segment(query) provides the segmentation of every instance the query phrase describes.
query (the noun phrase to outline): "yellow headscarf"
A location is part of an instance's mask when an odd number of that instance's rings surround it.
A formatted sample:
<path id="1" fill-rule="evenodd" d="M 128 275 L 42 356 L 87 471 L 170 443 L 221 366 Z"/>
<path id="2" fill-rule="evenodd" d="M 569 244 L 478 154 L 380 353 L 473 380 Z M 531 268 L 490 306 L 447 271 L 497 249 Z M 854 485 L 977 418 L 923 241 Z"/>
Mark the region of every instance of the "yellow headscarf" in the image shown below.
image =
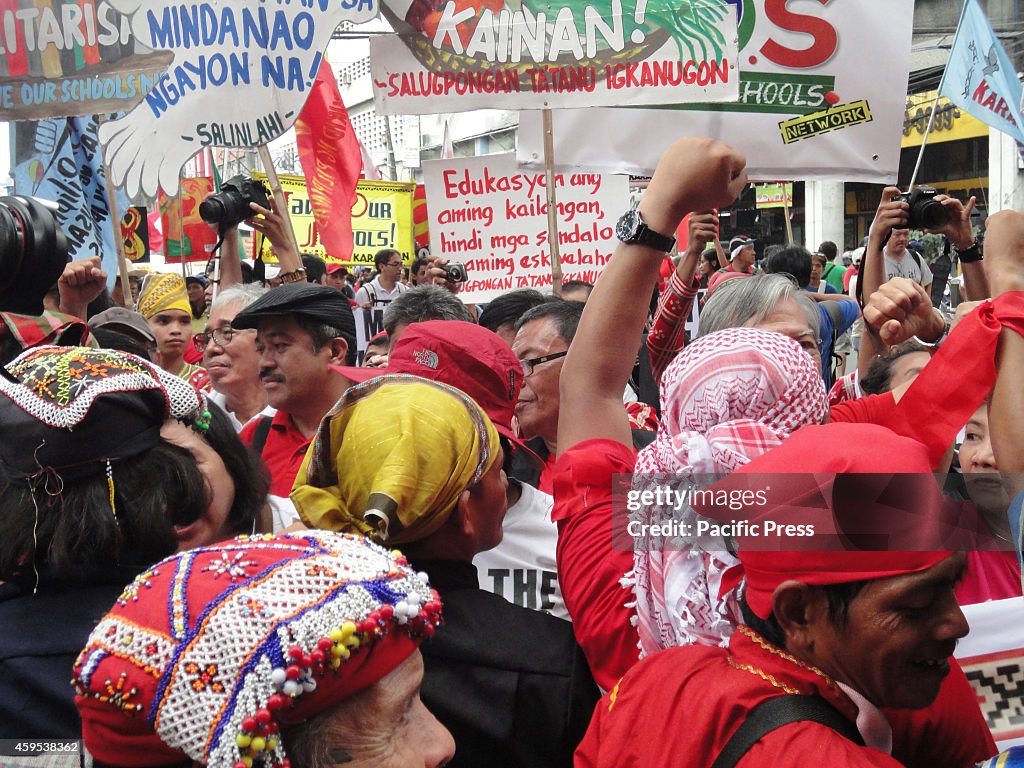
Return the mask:
<path id="1" fill-rule="evenodd" d="M 148 320 L 161 311 L 170 310 L 180 310 L 192 317 L 192 311 L 184 279 L 179 275 L 171 273 L 155 273 L 146 278 L 140 293 L 136 310 Z"/>
<path id="2" fill-rule="evenodd" d="M 422 539 L 440 528 L 457 504 L 460 495 L 491 469 L 499 453 L 499 436 L 489 418 L 473 400 L 459 390 L 440 383 L 408 375 L 387 375 L 350 388 L 324 419 L 296 477 L 291 497 L 304 523 L 314 528 L 360 533 L 393 546 Z"/>

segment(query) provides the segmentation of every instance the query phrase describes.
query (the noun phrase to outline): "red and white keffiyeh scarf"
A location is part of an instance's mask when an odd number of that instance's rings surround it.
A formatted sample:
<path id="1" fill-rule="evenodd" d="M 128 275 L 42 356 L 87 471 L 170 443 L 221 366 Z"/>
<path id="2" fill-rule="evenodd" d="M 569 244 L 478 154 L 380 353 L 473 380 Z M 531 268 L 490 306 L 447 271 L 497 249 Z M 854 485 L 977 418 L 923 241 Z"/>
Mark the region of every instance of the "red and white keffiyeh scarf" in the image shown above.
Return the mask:
<path id="1" fill-rule="evenodd" d="M 637 490 L 670 483 L 683 489 L 703 476 L 729 473 L 779 444 L 800 426 L 821 423 L 827 414 L 827 401 L 819 365 L 794 340 L 777 333 L 751 328 L 732 328 L 715 333 L 691 343 L 667 368 L 661 381 L 662 421 L 655 441 L 638 454 L 632 486 Z M 623 583 L 634 587 L 641 656 L 672 646 L 693 644 L 724 645 L 739 617 L 733 590 L 719 597 L 719 587 L 725 574 L 738 562 L 723 545 L 713 550 L 695 548 L 693 540 L 640 538 L 636 541 L 633 573 Z M 651 506 L 632 514 L 644 524 L 676 518 L 692 523 L 696 516 L 692 509 L 680 510 Z"/>

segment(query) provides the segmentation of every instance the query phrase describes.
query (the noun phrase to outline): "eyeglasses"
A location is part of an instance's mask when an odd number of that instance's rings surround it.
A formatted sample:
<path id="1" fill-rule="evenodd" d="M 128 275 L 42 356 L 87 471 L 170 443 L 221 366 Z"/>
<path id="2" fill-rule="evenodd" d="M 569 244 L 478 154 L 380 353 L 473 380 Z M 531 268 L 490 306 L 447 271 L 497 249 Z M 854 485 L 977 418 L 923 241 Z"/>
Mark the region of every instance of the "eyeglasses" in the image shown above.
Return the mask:
<path id="1" fill-rule="evenodd" d="M 520 360 L 523 370 L 524 376 L 530 376 L 536 366 L 564 357 L 568 354 L 568 350 L 562 351 L 531 359 Z"/>
<path id="2" fill-rule="evenodd" d="M 400 260 L 399 262 L 391 263 L 387 263 L 386 266 L 394 268 L 399 268 L 403 266 L 403 264 Z"/>
<path id="3" fill-rule="evenodd" d="M 240 333 L 242 329 L 234 329 L 230 325 L 226 325 L 219 328 L 209 330 L 208 332 L 198 333 L 193 336 L 193 342 L 196 348 L 200 353 L 204 353 L 211 341 L 216 344 L 222 347 L 228 346 L 236 334 Z"/>

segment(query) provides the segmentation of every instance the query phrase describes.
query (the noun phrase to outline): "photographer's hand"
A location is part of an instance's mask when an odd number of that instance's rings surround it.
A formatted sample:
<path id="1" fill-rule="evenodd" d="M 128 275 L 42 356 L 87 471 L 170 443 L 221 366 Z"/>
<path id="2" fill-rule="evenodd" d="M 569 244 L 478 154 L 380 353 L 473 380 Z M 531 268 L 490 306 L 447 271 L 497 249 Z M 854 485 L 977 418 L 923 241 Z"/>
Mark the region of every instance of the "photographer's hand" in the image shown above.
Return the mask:
<path id="1" fill-rule="evenodd" d="M 973 229 L 970 218 L 977 199 L 973 196 L 969 198 L 966 205 L 956 198 L 940 194 L 935 196 L 934 200 L 942 205 L 947 214 L 947 222 L 941 227 L 933 229 L 925 229 L 926 232 L 943 235 L 958 250 L 964 250 L 970 247 L 974 241 Z"/>
<path id="2" fill-rule="evenodd" d="M 450 260 L 446 258 L 438 257 L 430 257 L 428 261 L 427 279 L 432 284 L 444 287 L 453 294 L 457 294 L 461 289 L 461 284 L 449 281 L 444 266 L 448 264 Z"/>
<path id="3" fill-rule="evenodd" d="M 87 320 L 88 304 L 101 294 L 106 285 L 108 275 L 101 267 L 101 259 L 97 255 L 83 259 L 69 262 L 58 281 L 60 300 L 59 308 L 61 312 Z"/>
<path id="4" fill-rule="evenodd" d="M 301 255 L 293 248 L 290 230 L 290 221 L 283 215 L 277 212 L 275 198 L 269 197 L 269 208 L 265 208 L 255 203 L 250 203 L 250 208 L 261 216 L 255 216 L 245 220 L 248 225 L 265 236 L 270 241 L 281 268 L 281 274 L 290 273 L 302 268 Z"/>

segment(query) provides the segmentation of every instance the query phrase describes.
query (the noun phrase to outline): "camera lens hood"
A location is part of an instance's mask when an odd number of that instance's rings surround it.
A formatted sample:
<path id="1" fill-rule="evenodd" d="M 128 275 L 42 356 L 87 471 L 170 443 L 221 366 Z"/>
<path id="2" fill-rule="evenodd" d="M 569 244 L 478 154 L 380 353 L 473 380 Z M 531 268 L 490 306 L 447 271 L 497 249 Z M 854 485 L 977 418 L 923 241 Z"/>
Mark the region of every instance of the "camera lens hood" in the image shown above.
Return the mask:
<path id="1" fill-rule="evenodd" d="M 35 198 L 16 196 L 0 197 L 0 311 L 39 316 L 43 311 L 43 296 L 60 277 L 68 261 L 68 242 L 51 209 Z"/>

